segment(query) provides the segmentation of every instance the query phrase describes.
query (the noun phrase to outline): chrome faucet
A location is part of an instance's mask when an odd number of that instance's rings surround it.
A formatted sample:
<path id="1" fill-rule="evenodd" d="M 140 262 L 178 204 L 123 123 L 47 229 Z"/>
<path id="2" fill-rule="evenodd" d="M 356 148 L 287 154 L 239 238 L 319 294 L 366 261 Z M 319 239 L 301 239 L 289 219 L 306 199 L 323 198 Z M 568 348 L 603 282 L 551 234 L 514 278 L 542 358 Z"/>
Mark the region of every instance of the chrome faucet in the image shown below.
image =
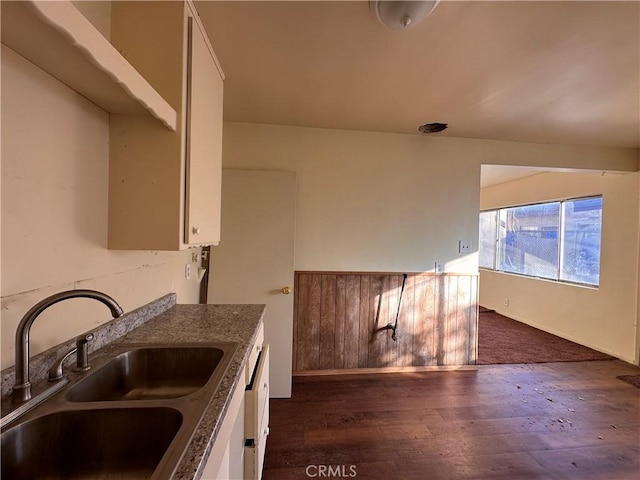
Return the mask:
<path id="1" fill-rule="evenodd" d="M 123 315 L 123 310 L 115 300 L 106 294 L 92 290 L 71 290 L 57 293 L 46 298 L 35 305 L 24 315 L 17 327 L 15 341 L 15 384 L 13 388 L 12 402 L 17 404 L 27 402 L 31 397 L 31 385 L 29 377 L 29 332 L 34 321 L 45 309 L 61 301 L 72 298 L 88 298 L 103 302 L 110 310 L 114 319 Z M 85 348 L 82 354 L 85 361 L 87 352 Z M 83 347 L 87 346 L 85 341 Z M 84 365 L 88 365 L 88 360 Z"/>

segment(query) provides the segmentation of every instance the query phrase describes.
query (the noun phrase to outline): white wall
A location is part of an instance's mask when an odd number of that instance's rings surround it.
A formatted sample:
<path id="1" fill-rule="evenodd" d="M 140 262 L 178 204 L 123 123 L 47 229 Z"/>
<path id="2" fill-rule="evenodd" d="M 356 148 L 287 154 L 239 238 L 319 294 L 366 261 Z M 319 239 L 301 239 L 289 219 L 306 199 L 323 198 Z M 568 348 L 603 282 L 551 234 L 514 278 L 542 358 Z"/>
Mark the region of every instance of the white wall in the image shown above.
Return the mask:
<path id="1" fill-rule="evenodd" d="M 600 284 L 598 288 L 575 286 L 482 270 L 480 277 L 480 304 L 531 325 L 631 362 L 636 361 L 637 354 L 638 284 L 639 204 L 639 173 L 625 174 L 546 173 L 481 189 L 481 209 L 600 194 L 603 200 Z M 509 299 L 509 307 L 504 306 L 504 299 Z"/>
<path id="2" fill-rule="evenodd" d="M 295 269 L 300 270 L 359 271 L 432 271 L 436 261 L 446 262 L 448 271 L 477 272 L 477 251 L 480 170 L 481 164 L 506 164 L 565 167 L 580 166 L 585 168 L 637 170 L 637 150 L 559 146 L 451 138 L 234 123 L 224 123 L 223 166 L 229 168 L 289 170 L 297 172 L 298 184 L 297 200 Z M 458 254 L 459 239 L 472 241 L 472 255 Z"/>
<path id="3" fill-rule="evenodd" d="M 479 166 L 468 161 L 469 149 L 465 146 L 452 153 L 443 142 L 412 136 L 301 128 L 264 126 L 226 123 L 224 128 L 223 161 L 225 167 L 288 170 L 297 172 L 298 184 L 297 200 L 295 269 L 300 270 L 359 271 L 433 271 L 435 261 L 447 261 L 455 270 L 477 271 L 476 255 L 464 257 L 457 253 L 457 239 L 476 239 L 478 219 L 473 209 L 479 194 Z M 455 195 L 451 194 L 451 185 L 464 185 Z M 447 162 L 438 161 L 441 156 L 447 156 Z"/>
<path id="4" fill-rule="evenodd" d="M 640 365 L 640 242 L 638 242 L 637 273 L 637 295 L 636 299 L 637 311 L 637 315 L 635 324 L 636 330 L 636 343 L 635 364 Z M 638 195 L 638 214 L 639 218 L 638 221 L 640 226 L 640 195 Z M 640 193 L 640 175 L 638 175 L 638 190 Z M 638 164 L 640 169 L 640 149 L 638 155 Z"/>
<path id="5" fill-rule="evenodd" d="M 184 264 L 190 261 L 192 250 L 181 252 L 135 252 L 106 250 L 107 228 L 109 115 L 9 49 L 2 46 L 2 279 L 1 360 L 2 369 L 14 363 L 14 334 L 17 323 L 31 305 L 53 293 L 71 288 L 94 288 L 110 294 L 128 311 L 170 292 L 177 292 L 179 303 L 198 303 L 199 286 L 195 279 L 184 281 Z M 48 348 L 109 319 L 109 311 L 98 302 L 82 299 L 75 299 L 53 307 L 38 319 L 32 330 L 31 341 L 32 354 Z"/>
<path id="6" fill-rule="evenodd" d="M 111 28 L 111 0 L 72 0 L 71 2 L 103 36 L 109 40 L 110 40 Z"/>

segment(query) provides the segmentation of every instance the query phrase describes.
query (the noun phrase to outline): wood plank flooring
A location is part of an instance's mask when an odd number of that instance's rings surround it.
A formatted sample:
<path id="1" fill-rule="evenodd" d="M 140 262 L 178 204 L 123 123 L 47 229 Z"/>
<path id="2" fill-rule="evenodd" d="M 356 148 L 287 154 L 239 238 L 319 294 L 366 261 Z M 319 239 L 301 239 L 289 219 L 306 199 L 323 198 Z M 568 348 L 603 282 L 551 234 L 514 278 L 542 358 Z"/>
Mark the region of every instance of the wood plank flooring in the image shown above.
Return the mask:
<path id="1" fill-rule="evenodd" d="M 349 478 L 382 480 L 481 479 L 576 479 L 631 480 L 640 478 L 640 390 L 618 379 L 616 375 L 640 373 L 639 368 L 620 360 L 544 364 L 479 366 L 477 371 L 463 371 L 294 377 L 292 399 L 272 399 L 270 429 L 265 462 L 264 480 L 280 480 L 314 478 Z"/>

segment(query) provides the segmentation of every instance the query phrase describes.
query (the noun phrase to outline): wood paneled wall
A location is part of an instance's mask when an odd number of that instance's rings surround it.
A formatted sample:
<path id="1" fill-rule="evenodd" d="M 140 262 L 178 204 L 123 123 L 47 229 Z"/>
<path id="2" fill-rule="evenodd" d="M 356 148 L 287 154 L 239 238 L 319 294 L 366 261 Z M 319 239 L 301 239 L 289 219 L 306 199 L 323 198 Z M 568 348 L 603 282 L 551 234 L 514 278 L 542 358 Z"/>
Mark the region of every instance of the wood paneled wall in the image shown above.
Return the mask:
<path id="1" fill-rule="evenodd" d="M 296 272 L 294 290 L 293 372 L 303 371 L 381 367 L 442 366 L 475 364 L 477 347 L 478 276 L 450 274 L 409 274 L 404 287 L 397 331 L 397 341 L 392 340 L 392 331 L 383 327 L 395 321 L 402 282 L 402 273 Z"/>

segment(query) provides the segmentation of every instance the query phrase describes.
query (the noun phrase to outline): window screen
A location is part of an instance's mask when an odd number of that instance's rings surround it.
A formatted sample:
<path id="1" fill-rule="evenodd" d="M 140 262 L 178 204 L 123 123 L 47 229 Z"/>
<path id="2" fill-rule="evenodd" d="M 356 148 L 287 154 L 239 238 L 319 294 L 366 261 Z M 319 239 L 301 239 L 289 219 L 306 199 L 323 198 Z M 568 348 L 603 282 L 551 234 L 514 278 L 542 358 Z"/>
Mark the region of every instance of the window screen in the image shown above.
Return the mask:
<path id="1" fill-rule="evenodd" d="M 599 281 L 602 211 L 602 198 L 596 198 L 582 199 L 563 202 L 563 232 L 561 246 L 562 254 L 561 259 L 560 280 L 597 285 Z"/>
<path id="2" fill-rule="evenodd" d="M 560 203 L 542 204 L 511 208 L 500 209 L 499 256 L 498 269 L 508 272 L 546 278 L 556 278 L 558 267 L 558 235 L 560 208 Z"/>
<path id="3" fill-rule="evenodd" d="M 495 211 L 480 212 L 479 245 L 479 267 L 495 269 L 496 234 L 497 220 L 497 212 Z"/>

